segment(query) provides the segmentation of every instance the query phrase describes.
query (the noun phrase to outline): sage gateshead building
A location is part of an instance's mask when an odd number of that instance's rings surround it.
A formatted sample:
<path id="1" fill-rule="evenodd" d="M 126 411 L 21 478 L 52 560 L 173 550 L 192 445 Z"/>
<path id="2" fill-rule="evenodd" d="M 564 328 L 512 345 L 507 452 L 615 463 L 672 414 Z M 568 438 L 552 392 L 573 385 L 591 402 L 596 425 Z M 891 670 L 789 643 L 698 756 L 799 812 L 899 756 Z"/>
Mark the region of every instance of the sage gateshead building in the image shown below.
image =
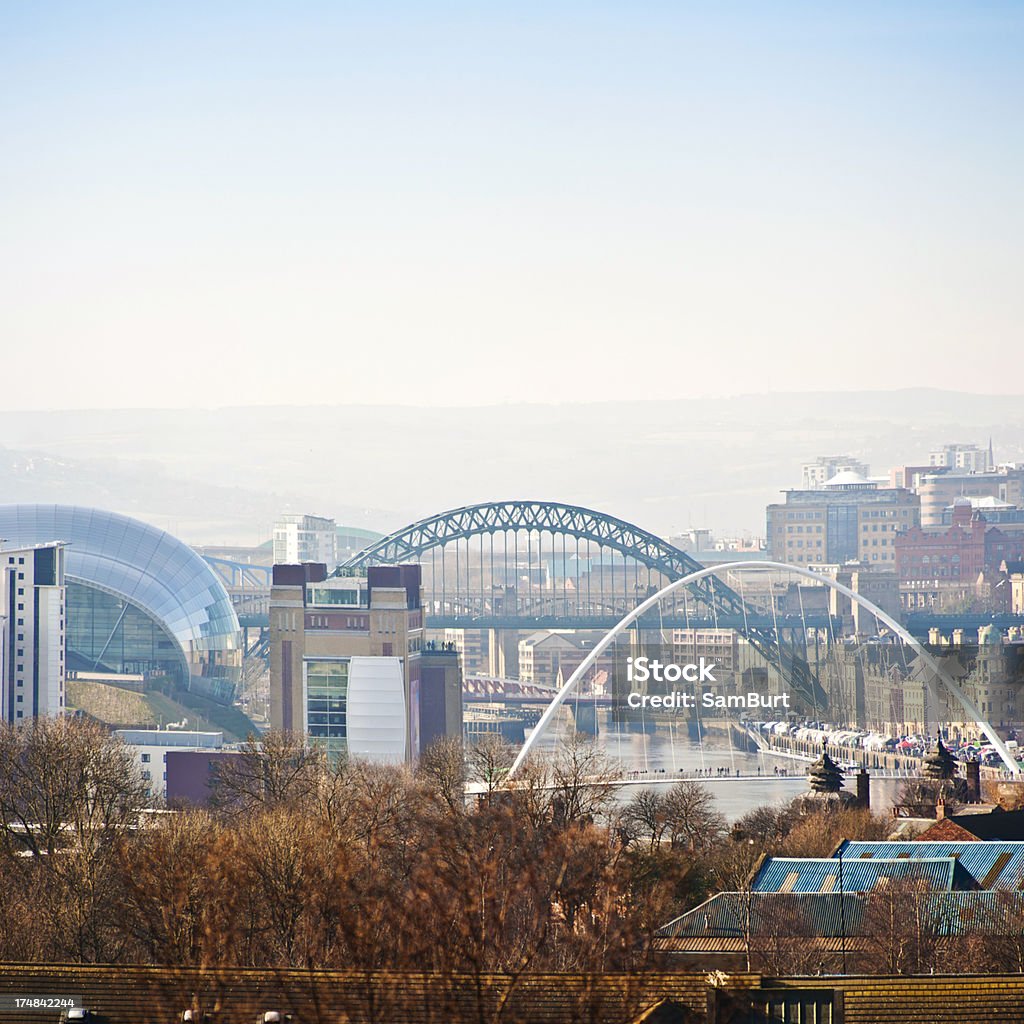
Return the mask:
<path id="1" fill-rule="evenodd" d="M 233 697 L 240 672 L 242 653 L 238 620 L 226 590 L 208 564 L 189 547 L 166 532 L 135 519 L 99 509 L 69 505 L 19 504 L 0 506 L 0 535 L 6 544 L 19 547 L 62 542 L 65 546 L 66 622 L 66 664 L 68 672 L 131 674 L 159 677 L 222 701 Z"/>

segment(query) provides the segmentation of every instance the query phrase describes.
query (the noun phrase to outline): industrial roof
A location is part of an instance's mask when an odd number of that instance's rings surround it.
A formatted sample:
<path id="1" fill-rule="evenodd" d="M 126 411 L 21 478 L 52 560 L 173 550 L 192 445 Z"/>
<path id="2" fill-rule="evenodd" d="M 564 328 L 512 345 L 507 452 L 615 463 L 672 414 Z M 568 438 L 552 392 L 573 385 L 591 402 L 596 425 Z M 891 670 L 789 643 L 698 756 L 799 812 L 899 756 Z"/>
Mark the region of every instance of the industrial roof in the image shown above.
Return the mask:
<path id="1" fill-rule="evenodd" d="M 920 880 L 934 891 L 950 891 L 953 887 L 956 862 L 952 856 L 921 858 L 893 858 L 851 859 L 844 856 L 842 866 L 837 858 L 768 858 L 757 873 L 750 888 L 757 892 L 774 893 L 853 893 L 870 891 L 878 885 L 880 880 Z"/>
<path id="2" fill-rule="evenodd" d="M 1024 888 L 1024 841 L 933 842 L 911 841 L 886 841 L 870 842 L 846 841 L 840 847 L 844 862 L 844 877 L 848 865 L 855 861 L 867 859 L 902 859 L 921 860 L 955 857 L 957 864 L 955 888 L 1019 890 Z"/>
<path id="3" fill-rule="evenodd" d="M 861 935 L 873 930 L 864 923 L 872 895 L 859 893 L 773 893 L 724 892 L 718 894 L 659 929 L 656 934 L 659 939 L 684 940 L 671 944 L 677 951 L 692 947 L 708 948 L 706 939 L 727 940 L 746 936 L 833 937 Z M 931 929 L 942 934 L 953 935 L 978 931 L 988 934 L 1019 933 L 1024 925 L 1024 892 L 961 892 L 906 893 L 897 898 L 918 899 Z"/>
<path id="4" fill-rule="evenodd" d="M 747 934 L 765 934 L 771 931 L 780 934 L 841 935 L 845 923 L 846 934 L 854 934 L 863 914 L 864 896 L 852 893 L 787 893 L 764 893 L 722 892 L 657 930 L 657 938 L 742 937 Z"/>

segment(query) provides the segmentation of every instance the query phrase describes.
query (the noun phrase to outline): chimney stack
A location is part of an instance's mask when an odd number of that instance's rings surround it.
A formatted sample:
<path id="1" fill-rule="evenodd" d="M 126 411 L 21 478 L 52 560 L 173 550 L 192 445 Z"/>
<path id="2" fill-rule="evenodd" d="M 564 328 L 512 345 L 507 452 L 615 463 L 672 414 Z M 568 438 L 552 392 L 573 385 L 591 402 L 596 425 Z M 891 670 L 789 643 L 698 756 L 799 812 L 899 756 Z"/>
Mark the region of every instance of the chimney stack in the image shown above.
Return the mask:
<path id="1" fill-rule="evenodd" d="M 968 761 L 966 764 L 966 776 L 969 802 L 976 803 L 981 803 L 980 762 L 976 761 Z"/>
<path id="2" fill-rule="evenodd" d="M 856 777 L 856 788 L 857 798 L 859 806 L 865 809 L 870 809 L 870 777 L 865 767 L 862 766 L 859 771 Z"/>

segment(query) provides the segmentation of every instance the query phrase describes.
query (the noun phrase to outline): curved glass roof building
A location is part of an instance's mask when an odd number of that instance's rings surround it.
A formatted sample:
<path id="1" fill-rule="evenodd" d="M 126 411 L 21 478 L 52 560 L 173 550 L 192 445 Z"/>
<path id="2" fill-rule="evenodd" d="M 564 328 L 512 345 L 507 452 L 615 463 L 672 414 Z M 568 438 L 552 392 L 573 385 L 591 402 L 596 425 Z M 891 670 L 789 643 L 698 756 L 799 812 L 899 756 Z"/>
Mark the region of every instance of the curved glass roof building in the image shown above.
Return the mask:
<path id="1" fill-rule="evenodd" d="M 0 506 L 0 535 L 8 544 L 29 545 L 58 540 L 66 542 L 65 578 L 67 585 L 67 664 L 71 670 L 171 676 L 182 686 L 205 677 L 215 689 L 218 683 L 232 684 L 241 661 L 239 624 L 229 596 L 215 573 L 200 556 L 170 534 L 130 517 L 93 508 L 65 505 L 18 504 Z"/>

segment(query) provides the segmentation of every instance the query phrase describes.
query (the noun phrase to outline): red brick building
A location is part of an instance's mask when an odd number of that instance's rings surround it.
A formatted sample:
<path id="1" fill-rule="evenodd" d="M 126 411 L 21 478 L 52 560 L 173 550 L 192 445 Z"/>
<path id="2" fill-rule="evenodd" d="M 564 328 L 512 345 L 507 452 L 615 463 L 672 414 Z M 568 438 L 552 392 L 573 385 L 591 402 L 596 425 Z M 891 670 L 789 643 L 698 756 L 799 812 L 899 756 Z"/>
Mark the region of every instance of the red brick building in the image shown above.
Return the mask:
<path id="1" fill-rule="evenodd" d="M 987 523 L 983 514 L 973 509 L 967 500 L 954 504 L 951 525 L 943 529 L 924 529 L 916 525 L 897 535 L 894 542 L 896 571 L 901 591 L 901 602 L 905 608 L 940 605 L 943 598 L 964 599 L 984 584 L 984 578 L 996 573 L 1004 560 L 1021 558 L 1024 553 L 1024 537 L 1008 534 Z"/>

